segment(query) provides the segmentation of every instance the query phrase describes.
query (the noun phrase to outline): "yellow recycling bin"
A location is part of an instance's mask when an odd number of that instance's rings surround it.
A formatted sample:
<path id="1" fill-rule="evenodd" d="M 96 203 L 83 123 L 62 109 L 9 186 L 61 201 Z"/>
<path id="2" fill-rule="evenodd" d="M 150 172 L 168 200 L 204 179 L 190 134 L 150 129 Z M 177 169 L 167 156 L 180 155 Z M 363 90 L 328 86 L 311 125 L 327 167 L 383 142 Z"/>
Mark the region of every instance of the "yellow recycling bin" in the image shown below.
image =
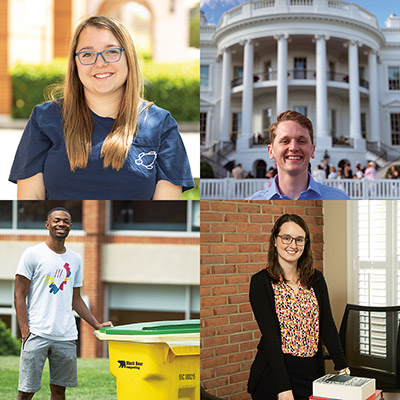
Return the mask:
<path id="1" fill-rule="evenodd" d="M 142 323 L 103 328 L 95 332 L 96 337 L 101 340 L 107 340 L 109 348 L 110 371 L 116 379 L 118 400 L 200 400 L 200 320 L 185 320 L 183 321 L 167 321 L 148 323 Z"/>

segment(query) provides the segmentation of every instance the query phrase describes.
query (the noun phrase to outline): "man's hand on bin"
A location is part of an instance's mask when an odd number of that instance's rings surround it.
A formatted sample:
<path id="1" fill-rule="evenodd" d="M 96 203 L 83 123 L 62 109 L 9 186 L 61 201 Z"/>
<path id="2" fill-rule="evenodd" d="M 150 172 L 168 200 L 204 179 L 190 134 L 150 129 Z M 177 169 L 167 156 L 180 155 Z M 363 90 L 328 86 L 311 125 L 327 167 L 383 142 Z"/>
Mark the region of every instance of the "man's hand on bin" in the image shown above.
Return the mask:
<path id="1" fill-rule="evenodd" d="M 100 328 L 107 327 L 112 327 L 114 326 L 111 321 L 107 321 L 105 322 L 104 322 L 100 324 L 96 327 L 96 330 L 99 330 Z"/>

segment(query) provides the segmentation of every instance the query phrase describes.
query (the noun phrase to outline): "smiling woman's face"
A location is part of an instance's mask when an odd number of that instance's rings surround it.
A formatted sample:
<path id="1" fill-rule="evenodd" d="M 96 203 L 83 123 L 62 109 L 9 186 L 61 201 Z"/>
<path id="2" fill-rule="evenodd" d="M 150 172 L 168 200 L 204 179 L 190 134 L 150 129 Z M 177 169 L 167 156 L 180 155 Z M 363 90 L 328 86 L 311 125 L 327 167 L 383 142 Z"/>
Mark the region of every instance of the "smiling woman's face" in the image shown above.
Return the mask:
<path id="1" fill-rule="evenodd" d="M 290 244 L 283 244 L 281 238 L 282 237 L 275 237 L 275 246 L 277 250 L 279 263 L 282 265 L 282 261 L 291 264 L 296 263 L 303 253 L 304 249 L 304 246 L 297 246 L 294 239 Z M 280 236 L 287 235 L 291 236 L 292 238 L 296 238 L 301 237 L 306 238 L 306 232 L 298 225 L 294 222 L 285 222 L 281 227 L 279 234 Z"/>
<path id="2" fill-rule="evenodd" d="M 92 95 L 99 96 L 114 94 L 120 94 L 122 96 L 128 73 L 128 66 L 124 50 L 119 61 L 112 63 L 106 63 L 99 54 L 95 64 L 89 65 L 82 65 L 76 56 L 75 56 L 79 78 L 84 87 L 85 93 L 88 92 Z M 102 28 L 86 27 L 80 34 L 76 49 L 76 53 L 86 50 L 90 51 L 99 52 L 109 48 L 121 48 L 122 46 L 110 30 Z"/>

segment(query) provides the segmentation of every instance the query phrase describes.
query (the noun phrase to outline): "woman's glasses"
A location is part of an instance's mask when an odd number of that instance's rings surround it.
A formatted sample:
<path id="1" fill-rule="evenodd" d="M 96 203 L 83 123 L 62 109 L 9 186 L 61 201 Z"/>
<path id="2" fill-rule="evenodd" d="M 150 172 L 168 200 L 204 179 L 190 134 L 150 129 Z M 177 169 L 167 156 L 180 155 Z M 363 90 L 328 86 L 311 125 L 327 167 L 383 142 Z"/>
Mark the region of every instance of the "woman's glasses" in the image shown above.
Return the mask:
<path id="1" fill-rule="evenodd" d="M 103 58 L 104 62 L 108 63 L 112 63 L 117 62 L 121 59 L 122 51 L 124 51 L 124 48 L 110 48 L 101 52 L 87 51 L 82 51 L 75 54 L 79 60 L 82 65 L 90 65 L 95 64 L 99 55 Z"/>
<path id="2" fill-rule="evenodd" d="M 299 237 L 295 238 L 289 235 L 285 234 L 283 235 L 278 235 L 276 236 L 280 237 L 283 244 L 291 244 L 293 241 L 294 240 L 297 246 L 304 246 L 307 240 L 305 237 Z"/>

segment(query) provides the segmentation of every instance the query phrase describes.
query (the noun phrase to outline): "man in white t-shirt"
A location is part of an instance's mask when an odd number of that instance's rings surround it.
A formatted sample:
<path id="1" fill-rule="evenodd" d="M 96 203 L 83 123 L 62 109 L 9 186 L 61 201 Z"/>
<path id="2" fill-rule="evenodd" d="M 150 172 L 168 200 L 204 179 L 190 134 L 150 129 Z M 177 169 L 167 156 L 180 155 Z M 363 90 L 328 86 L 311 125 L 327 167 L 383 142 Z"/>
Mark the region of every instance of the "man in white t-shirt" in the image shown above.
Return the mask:
<path id="1" fill-rule="evenodd" d="M 64 244 L 72 225 L 70 212 L 64 208 L 58 207 L 50 211 L 47 216 L 46 227 L 49 231 L 49 236 L 46 242 L 27 248 L 22 255 L 16 272 L 15 289 L 15 308 L 23 342 L 21 352 L 18 394 L 17 400 L 30 400 L 41 387 L 41 380 L 44 363 L 49 358 L 51 400 L 65 400 L 65 387 L 77 387 L 76 348 L 78 334 L 74 317 L 72 311 L 73 309 L 96 330 L 113 324 L 109 321 L 100 324 L 87 307 L 79 293 L 82 286 L 82 264 L 80 255 L 66 248 Z"/>

